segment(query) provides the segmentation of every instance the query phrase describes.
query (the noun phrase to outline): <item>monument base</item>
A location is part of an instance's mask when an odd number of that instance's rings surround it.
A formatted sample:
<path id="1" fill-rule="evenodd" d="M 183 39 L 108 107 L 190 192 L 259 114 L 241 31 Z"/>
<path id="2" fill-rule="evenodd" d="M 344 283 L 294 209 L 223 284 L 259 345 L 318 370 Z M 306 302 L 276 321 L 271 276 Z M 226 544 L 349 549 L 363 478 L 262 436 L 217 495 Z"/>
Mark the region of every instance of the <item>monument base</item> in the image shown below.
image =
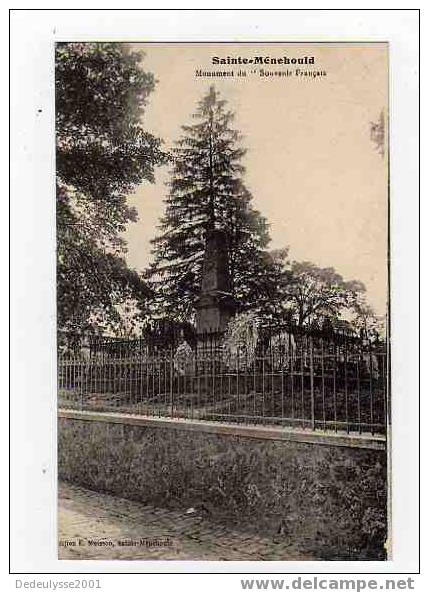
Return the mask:
<path id="1" fill-rule="evenodd" d="M 225 331 L 228 323 L 234 312 L 232 300 L 228 295 L 221 299 L 218 295 L 205 295 L 200 298 L 197 304 L 197 313 L 196 318 L 197 334 L 208 333 L 220 333 Z"/>
<path id="2" fill-rule="evenodd" d="M 213 229 L 207 233 L 205 253 L 202 274 L 201 294 L 196 304 L 196 320 L 197 334 L 218 334 L 224 332 L 229 320 L 234 313 L 234 303 L 231 292 L 231 281 L 229 269 L 229 262 L 226 235 L 219 229 Z"/>

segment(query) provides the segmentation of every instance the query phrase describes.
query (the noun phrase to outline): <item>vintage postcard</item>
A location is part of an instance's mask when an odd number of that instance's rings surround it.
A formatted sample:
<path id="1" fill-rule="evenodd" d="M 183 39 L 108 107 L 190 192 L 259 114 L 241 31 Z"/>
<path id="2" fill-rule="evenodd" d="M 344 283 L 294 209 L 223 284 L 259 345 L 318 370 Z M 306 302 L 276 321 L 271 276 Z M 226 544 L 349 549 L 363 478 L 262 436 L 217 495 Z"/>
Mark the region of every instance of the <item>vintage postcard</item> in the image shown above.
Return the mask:
<path id="1" fill-rule="evenodd" d="M 390 423 L 389 372 L 389 150 L 388 43 L 163 43 L 62 41 L 55 47 L 58 415 L 58 559 L 109 560 L 334 561 L 385 560 L 390 557 L 389 447 Z"/>

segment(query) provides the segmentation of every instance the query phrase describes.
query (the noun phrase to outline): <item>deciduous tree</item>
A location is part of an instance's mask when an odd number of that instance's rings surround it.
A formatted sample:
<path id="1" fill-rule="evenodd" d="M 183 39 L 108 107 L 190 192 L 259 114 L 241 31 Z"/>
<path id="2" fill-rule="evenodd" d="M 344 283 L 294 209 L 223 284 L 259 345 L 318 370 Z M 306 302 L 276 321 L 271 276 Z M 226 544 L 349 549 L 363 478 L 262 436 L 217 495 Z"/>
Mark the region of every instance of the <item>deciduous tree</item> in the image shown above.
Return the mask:
<path id="1" fill-rule="evenodd" d="M 128 205 L 126 197 L 143 181 L 154 182 L 154 168 L 166 160 L 158 139 L 143 129 L 142 118 L 148 98 L 155 86 L 154 76 L 141 68 L 141 54 L 132 51 L 123 43 L 58 43 L 56 50 L 56 71 L 55 76 L 56 102 L 57 233 L 58 329 L 79 331 L 98 328 L 108 325 L 120 326 L 121 312 L 131 302 L 141 306 L 150 292 L 138 273 L 128 268 L 124 258 L 126 246 L 121 236 L 127 224 L 136 220 L 136 211 Z"/>
<path id="2" fill-rule="evenodd" d="M 332 267 L 322 268 L 308 261 L 293 261 L 289 268 L 285 270 L 284 282 L 281 288 L 283 308 L 286 314 L 299 326 L 309 326 L 315 323 L 320 325 L 326 319 L 335 320 L 340 318 L 347 312 L 349 316 L 354 312 L 356 304 L 362 299 L 366 289 L 362 282 L 355 280 L 347 281 Z"/>

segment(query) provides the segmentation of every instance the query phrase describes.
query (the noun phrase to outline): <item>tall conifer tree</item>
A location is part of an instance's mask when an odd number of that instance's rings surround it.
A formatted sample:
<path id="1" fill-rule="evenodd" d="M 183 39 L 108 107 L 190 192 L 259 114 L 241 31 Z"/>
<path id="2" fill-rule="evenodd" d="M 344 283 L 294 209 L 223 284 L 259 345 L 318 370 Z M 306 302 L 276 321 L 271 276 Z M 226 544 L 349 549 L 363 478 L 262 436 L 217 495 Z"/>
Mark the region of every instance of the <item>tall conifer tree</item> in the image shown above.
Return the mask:
<path id="1" fill-rule="evenodd" d="M 154 261 L 148 273 L 157 292 L 158 312 L 177 319 L 188 319 L 193 316 L 201 284 L 201 276 L 207 230 L 215 228 L 224 231 L 228 245 L 233 296 L 239 310 L 255 307 L 261 304 L 261 290 L 266 291 L 267 284 L 271 285 L 274 272 L 273 262 L 265 251 L 269 241 L 268 226 L 264 217 L 252 207 L 252 196 L 243 183 L 244 168 L 240 162 L 246 151 L 240 146 L 241 135 L 232 126 L 234 115 L 227 107 L 226 101 L 220 99 L 218 92 L 212 86 L 208 93 L 198 104 L 193 124 L 182 126 L 183 133 L 173 152 L 174 161 L 165 211 L 160 227 L 161 234 L 153 240 Z"/>

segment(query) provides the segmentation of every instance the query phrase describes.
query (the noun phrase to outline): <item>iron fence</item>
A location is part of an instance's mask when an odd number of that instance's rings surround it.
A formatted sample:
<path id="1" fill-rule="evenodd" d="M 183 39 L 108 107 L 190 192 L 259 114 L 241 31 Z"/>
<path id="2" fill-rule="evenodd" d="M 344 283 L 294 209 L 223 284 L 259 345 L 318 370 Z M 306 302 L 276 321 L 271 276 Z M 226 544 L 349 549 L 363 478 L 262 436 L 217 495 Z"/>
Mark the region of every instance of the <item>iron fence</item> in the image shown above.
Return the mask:
<path id="1" fill-rule="evenodd" d="M 60 353 L 58 361 L 58 402 L 61 407 L 85 410 L 116 411 L 144 415 L 174 417 L 225 422 L 289 426 L 356 433 L 384 434 L 386 429 L 387 359 L 385 344 L 340 334 L 277 328 L 264 331 L 256 338 L 230 344 L 220 336 L 204 335 L 191 339 L 158 343 L 145 340 L 98 340 L 96 346 Z"/>

